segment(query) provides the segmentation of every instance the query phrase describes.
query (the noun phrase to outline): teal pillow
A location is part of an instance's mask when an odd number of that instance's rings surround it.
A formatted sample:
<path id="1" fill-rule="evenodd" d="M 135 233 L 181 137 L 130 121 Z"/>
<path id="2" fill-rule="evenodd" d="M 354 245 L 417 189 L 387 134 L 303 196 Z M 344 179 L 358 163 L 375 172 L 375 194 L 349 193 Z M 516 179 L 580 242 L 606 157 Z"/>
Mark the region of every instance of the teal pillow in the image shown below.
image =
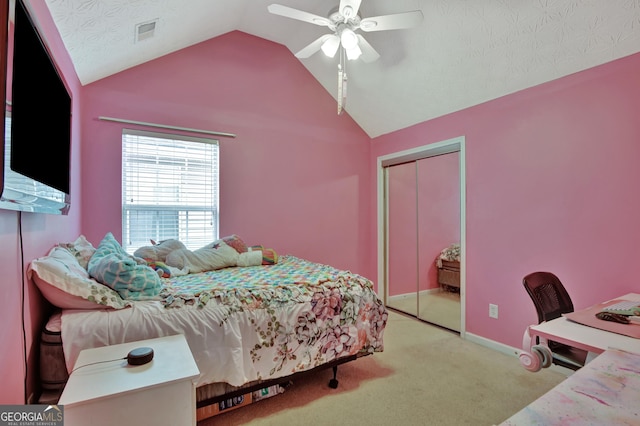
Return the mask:
<path id="1" fill-rule="evenodd" d="M 123 299 L 140 300 L 151 299 L 158 296 L 163 286 L 159 276 L 153 269 L 145 264 L 138 264 L 134 258 L 127 253 L 109 231 L 98 246 L 95 252 L 89 261 L 88 266 L 89 275 L 99 282 L 104 284 L 115 290 Z"/>

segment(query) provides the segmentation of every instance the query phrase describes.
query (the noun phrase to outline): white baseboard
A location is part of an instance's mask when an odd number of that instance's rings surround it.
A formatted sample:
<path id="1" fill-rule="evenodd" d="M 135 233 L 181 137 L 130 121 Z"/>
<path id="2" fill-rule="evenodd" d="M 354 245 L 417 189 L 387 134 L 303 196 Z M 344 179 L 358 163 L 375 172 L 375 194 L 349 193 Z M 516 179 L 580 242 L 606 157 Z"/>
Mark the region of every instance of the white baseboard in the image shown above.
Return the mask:
<path id="1" fill-rule="evenodd" d="M 411 298 L 416 298 L 416 293 L 404 293 L 406 294 L 401 294 L 392 296 L 388 296 L 388 300 L 391 301 L 398 301 Z M 437 288 L 427 289 L 419 291 L 418 293 L 419 295 L 437 293 L 442 291 L 439 287 Z"/>
<path id="2" fill-rule="evenodd" d="M 391 296 L 387 297 L 389 302 L 396 301 L 396 302 L 404 300 L 411 298 L 415 298 L 417 294 L 413 293 L 409 293 L 411 294 L 403 294 Z"/>
<path id="3" fill-rule="evenodd" d="M 487 347 L 491 349 L 507 355 L 518 357 L 521 351 L 521 349 L 509 346 L 468 332 L 465 335 L 465 340 Z"/>

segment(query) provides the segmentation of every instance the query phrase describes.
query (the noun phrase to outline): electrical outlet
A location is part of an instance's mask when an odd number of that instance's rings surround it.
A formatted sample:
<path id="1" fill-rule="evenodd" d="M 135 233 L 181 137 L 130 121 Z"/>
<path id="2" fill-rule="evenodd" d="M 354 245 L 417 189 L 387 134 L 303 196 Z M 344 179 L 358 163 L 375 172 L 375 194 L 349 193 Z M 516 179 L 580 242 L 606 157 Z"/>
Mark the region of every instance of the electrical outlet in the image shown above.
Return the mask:
<path id="1" fill-rule="evenodd" d="M 498 305 L 494 304 L 489 304 L 489 317 L 497 319 L 498 317 Z"/>

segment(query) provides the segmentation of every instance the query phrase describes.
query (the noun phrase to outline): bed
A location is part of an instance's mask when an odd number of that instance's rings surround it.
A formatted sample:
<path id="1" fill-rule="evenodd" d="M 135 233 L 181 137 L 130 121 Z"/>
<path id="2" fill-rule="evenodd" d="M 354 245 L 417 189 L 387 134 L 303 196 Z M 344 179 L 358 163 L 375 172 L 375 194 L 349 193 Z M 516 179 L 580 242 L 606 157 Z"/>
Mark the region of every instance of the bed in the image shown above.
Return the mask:
<path id="1" fill-rule="evenodd" d="M 109 233 L 96 248 L 82 236 L 72 243 L 58 244 L 48 255 L 30 262 L 28 273 L 47 300 L 60 309 L 52 321 L 59 326 L 63 361 L 47 360 L 47 365 L 62 365 L 66 372 L 48 372 L 59 377 L 71 371 L 80 351 L 84 349 L 176 334 L 184 334 L 200 371 L 196 384 L 197 407 L 201 408 L 233 396 L 278 384 L 287 383 L 298 375 L 321 368 L 333 367 L 335 373 L 329 384 L 337 387 L 336 370 L 338 365 L 383 350 L 383 336 L 388 313 L 376 294 L 371 281 L 357 274 L 290 255 L 277 256 L 273 250 L 242 248 L 248 251 L 260 251 L 260 264 L 246 264 L 225 260 L 221 268 L 197 272 L 176 269 L 150 257 L 143 262 L 137 258 L 135 267 L 159 278 L 160 286 L 149 291 L 149 284 L 135 285 L 129 279 L 126 289 L 101 280 L 103 275 L 89 272 L 105 241 L 123 250 Z M 141 287 L 146 294 L 133 294 Z M 123 264 L 115 262 L 119 271 Z"/>

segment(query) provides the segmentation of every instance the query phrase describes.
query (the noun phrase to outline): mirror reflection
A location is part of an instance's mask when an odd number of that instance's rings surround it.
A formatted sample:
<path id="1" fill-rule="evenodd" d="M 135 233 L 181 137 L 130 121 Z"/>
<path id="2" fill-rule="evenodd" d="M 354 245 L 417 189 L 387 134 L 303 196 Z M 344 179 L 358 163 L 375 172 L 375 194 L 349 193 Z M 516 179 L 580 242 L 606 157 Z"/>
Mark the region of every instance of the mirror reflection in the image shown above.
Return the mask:
<path id="1" fill-rule="evenodd" d="M 461 327 L 460 294 L 460 187 L 459 152 L 453 152 L 386 167 L 385 172 L 387 203 L 386 217 L 387 235 L 387 306 L 431 323 L 459 332 Z"/>

